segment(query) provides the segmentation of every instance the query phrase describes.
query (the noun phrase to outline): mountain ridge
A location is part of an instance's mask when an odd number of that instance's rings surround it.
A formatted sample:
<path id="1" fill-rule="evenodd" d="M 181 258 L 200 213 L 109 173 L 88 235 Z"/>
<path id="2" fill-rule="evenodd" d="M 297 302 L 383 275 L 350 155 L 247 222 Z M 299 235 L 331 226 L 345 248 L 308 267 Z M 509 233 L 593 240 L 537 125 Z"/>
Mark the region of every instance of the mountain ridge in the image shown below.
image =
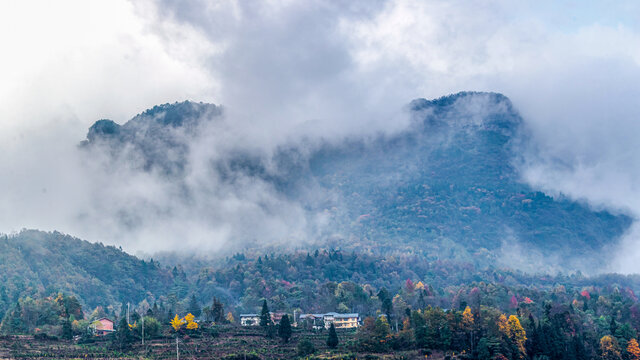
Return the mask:
<path id="1" fill-rule="evenodd" d="M 586 204 L 563 197 L 553 198 L 523 182 L 517 167 L 529 140 L 522 118 L 508 98 L 499 93 L 463 92 L 431 100 L 415 99 L 407 107 L 412 120 L 410 126 L 397 134 L 379 136 L 371 140 L 353 134 L 340 141 L 319 141 L 313 148 L 299 143 L 283 144 L 270 154 L 259 154 L 241 147 L 212 160 L 207 171 L 233 190 L 238 181 L 260 182 L 278 199 L 303 209 L 309 227 L 315 228 L 305 236 L 331 240 L 337 245 L 347 248 L 363 246 L 382 252 L 400 248 L 423 252 L 435 257 L 450 257 L 487 263 L 498 261 L 519 249 L 519 256 L 536 258 L 520 260 L 535 266 L 546 266 L 545 258 L 565 259 L 568 269 L 582 269 L 605 266 L 606 254 L 633 221 L 627 215 L 593 210 Z M 138 115 L 115 131 L 104 131 L 100 141 L 87 140 L 83 145 L 100 150 L 99 142 L 106 143 L 113 150 L 125 145 L 138 149 L 134 156 L 142 159 L 144 172 L 156 168 L 169 175 L 189 193 L 198 193 L 185 181 L 189 168 L 190 142 L 198 132 L 189 133 L 190 126 L 197 123 L 212 127 L 226 119 L 220 107 L 201 103 L 183 102 L 155 107 Z M 241 234 L 231 242 L 246 243 Z M 322 226 L 313 222 L 320 216 L 325 220 Z M 251 243 L 259 247 L 260 239 L 253 239 Z M 198 115 L 203 116 L 197 121 L 191 121 Z M 585 257 L 591 263 L 584 266 Z"/>

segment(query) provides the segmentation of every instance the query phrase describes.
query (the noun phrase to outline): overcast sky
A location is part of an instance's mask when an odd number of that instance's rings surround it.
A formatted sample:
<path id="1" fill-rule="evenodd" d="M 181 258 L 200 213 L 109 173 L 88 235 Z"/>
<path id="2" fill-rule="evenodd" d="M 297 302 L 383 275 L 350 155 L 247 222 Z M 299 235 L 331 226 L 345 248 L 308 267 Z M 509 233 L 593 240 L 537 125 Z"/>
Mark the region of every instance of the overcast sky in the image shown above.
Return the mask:
<path id="1" fill-rule="evenodd" d="M 633 1 L 537 1 L 528 3 L 508 1 L 250 1 L 73 1 L 7 1 L 0 4 L 0 232 L 12 232 L 24 227 L 63 231 L 92 240 L 118 243 L 114 237 L 103 237 L 80 220 L 79 209 L 86 207 L 90 184 L 78 178 L 75 144 L 84 139 L 88 127 L 97 119 L 109 118 L 121 123 L 152 105 L 188 99 L 223 104 L 236 132 L 256 146 L 273 146 L 292 136 L 311 133 L 332 136 L 366 132 L 393 131 L 407 124 L 400 109 L 414 97 L 432 98 L 464 90 L 496 91 L 510 97 L 530 128 L 540 152 L 522 172 L 526 180 L 550 193 L 561 192 L 595 206 L 640 215 L 640 23 L 640 3 Z M 611 262 L 614 270 L 638 271 L 640 231 L 627 235 L 620 259 Z M 151 250 L 140 241 L 128 247 L 133 250 Z"/>

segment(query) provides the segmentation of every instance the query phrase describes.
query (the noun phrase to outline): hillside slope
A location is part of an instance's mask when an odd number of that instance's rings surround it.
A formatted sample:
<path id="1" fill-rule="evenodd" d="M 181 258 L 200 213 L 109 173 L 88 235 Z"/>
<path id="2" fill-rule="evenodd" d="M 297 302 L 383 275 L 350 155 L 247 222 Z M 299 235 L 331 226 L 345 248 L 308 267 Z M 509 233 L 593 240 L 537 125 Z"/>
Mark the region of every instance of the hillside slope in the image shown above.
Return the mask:
<path id="1" fill-rule="evenodd" d="M 56 232 L 51 233 L 32 230 L 25 230 L 17 234 L 0 236 L 0 316 L 19 299 L 28 296 L 39 298 L 61 292 L 70 295 L 76 295 L 89 311 L 97 306 L 115 305 L 124 301 L 138 302 L 155 295 L 166 294 L 174 283 L 174 277 L 171 271 L 161 268 L 157 262 L 141 260 L 114 247 L 95 244 Z"/>

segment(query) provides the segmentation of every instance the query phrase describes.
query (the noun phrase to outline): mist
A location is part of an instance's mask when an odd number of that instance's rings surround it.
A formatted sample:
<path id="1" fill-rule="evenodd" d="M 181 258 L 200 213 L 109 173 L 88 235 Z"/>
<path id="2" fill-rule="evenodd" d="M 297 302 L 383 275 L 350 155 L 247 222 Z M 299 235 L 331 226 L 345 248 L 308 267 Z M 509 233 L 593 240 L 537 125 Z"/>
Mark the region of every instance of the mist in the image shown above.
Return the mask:
<path id="1" fill-rule="evenodd" d="M 612 212 L 640 215 L 639 158 L 640 110 L 640 34 L 637 3 L 629 2 L 611 4 L 542 2 L 533 7 L 502 1 L 476 3 L 443 1 L 309 2 L 269 1 L 260 4 L 156 1 L 109 1 L 90 3 L 68 1 L 54 4 L 39 2 L 1 5 L 0 38 L 6 46 L 0 70 L 0 146 L 0 233 L 27 228 L 62 231 L 85 239 L 119 245 L 129 251 L 203 249 L 216 252 L 237 238 L 294 246 L 318 239 L 328 214 L 306 212 L 304 203 L 292 202 L 256 177 L 239 176 L 230 183 L 211 170 L 211 164 L 241 149 L 268 161 L 277 149 L 290 144 L 303 144 L 311 150 L 320 141 L 338 141 L 352 137 L 366 138 L 405 130 L 411 121 L 405 105 L 417 97 L 433 98 L 463 90 L 498 91 L 511 98 L 531 133 L 533 145 L 521 165 L 522 180 L 549 193 L 557 193 Z M 153 105 L 185 100 L 203 101 L 223 106 L 219 121 L 207 119 L 189 145 L 187 170 L 178 180 L 160 172 L 138 170 L 135 153 L 125 153 L 116 167 L 108 164 L 109 160 L 77 149 L 92 123 L 105 117 L 121 124 Z M 617 257 L 611 258 L 611 271 L 638 272 L 640 234 L 635 225 L 621 242 Z"/>

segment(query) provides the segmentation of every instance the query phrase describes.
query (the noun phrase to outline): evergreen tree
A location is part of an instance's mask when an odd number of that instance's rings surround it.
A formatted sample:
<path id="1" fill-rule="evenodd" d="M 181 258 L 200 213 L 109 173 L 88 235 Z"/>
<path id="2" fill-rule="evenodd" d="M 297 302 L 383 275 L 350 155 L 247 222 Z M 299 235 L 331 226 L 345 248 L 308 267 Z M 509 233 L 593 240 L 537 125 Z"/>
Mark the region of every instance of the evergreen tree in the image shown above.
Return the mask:
<path id="1" fill-rule="evenodd" d="M 269 326 L 271 324 L 271 320 L 269 308 L 268 309 L 266 298 L 263 302 L 260 319 L 260 326 L 264 328 Z"/>
<path id="2" fill-rule="evenodd" d="M 333 323 L 331 323 L 329 330 L 327 341 L 327 346 L 330 348 L 336 348 L 339 343 L 339 340 Z"/>
<path id="3" fill-rule="evenodd" d="M 211 309 L 211 318 L 212 316 L 214 322 L 219 323 L 221 323 L 225 321 L 224 305 L 222 303 L 218 298 L 214 297 Z"/>
<path id="4" fill-rule="evenodd" d="M 111 345 L 121 351 L 127 350 L 134 341 L 134 338 L 126 319 L 126 313 L 125 316 L 121 318 L 118 325 L 117 330 L 115 334 L 115 337 Z"/>
<path id="5" fill-rule="evenodd" d="M 62 321 L 62 334 L 61 336 L 63 339 L 70 340 L 73 338 L 73 334 L 71 322 L 68 318 Z"/>
<path id="6" fill-rule="evenodd" d="M 194 294 L 193 293 L 188 306 L 188 313 L 189 313 L 193 314 L 197 319 L 201 314 L 201 308 Z"/>
<path id="7" fill-rule="evenodd" d="M 421 348 L 426 348 L 427 344 L 428 329 L 424 318 L 419 312 L 415 311 L 412 314 L 412 322 L 414 334 L 415 341 L 417 346 Z"/>
<path id="8" fill-rule="evenodd" d="M 288 315 L 284 315 L 281 320 L 278 329 L 278 336 L 282 338 L 283 342 L 287 343 L 292 334 L 292 330 L 290 321 Z"/>
<path id="9" fill-rule="evenodd" d="M 309 253 L 307 253 L 307 255 L 305 259 L 305 265 L 310 266 L 314 266 L 315 262 L 313 258 L 311 257 Z"/>
<path id="10" fill-rule="evenodd" d="M 612 315 L 610 325 L 610 332 L 612 336 L 616 336 L 617 329 L 618 327 L 614 317 Z"/>

